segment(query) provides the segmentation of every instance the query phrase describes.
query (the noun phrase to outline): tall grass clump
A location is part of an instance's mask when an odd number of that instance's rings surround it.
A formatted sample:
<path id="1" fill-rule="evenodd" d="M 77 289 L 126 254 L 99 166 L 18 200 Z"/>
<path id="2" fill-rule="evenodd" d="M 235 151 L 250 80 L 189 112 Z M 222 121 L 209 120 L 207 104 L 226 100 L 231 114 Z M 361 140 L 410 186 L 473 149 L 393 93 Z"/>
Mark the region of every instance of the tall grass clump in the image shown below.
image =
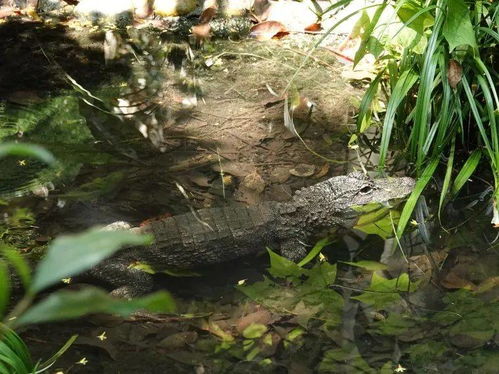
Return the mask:
<path id="1" fill-rule="evenodd" d="M 421 1 L 402 0 L 393 2 L 382 2 L 369 14 L 364 11 L 355 29 L 362 41 L 354 59 L 355 65 L 367 54 L 375 55 L 378 73 L 363 97 L 357 123 L 357 129 L 360 134 L 373 125 L 383 128 L 379 148 L 380 159 L 379 166 L 382 172 L 386 167 L 388 152 L 395 146 L 403 151 L 418 181 L 414 192 L 405 207 L 397 230 L 399 234 L 403 232 L 418 198 L 434 174 L 439 170 L 444 177 L 440 199 L 439 209 L 451 198 L 455 196 L 476 170 L 481 160 L 486 160 L 490 166 L 494 184 L 493 203 L 493 224 L 499 227 L 499 215 L 497 207 L 499 200 L 499 141 L 497 128 L 499 117 L 497 45 L 499 41 L 498 25 L 499 15 L 499 1 L 431 0 Z M 386 100 L 385 113 L 374 113 L 383 94 Z"/>

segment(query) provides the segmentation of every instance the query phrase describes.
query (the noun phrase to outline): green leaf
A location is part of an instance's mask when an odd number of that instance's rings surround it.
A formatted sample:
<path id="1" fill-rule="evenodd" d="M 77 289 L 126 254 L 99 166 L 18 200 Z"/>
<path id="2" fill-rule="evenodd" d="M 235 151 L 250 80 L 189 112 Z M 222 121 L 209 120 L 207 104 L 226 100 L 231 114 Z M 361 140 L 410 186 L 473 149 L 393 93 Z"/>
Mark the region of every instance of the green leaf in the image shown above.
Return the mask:
<path id="1" fill-rule="evenodd" d="M 43 363 L 39 365 L 38 370 L 37 372 L 41 372 L 46 370 L 56 362 L 70 347 L 74 342 L 77 339 L 78 335 L 72 335 L 66 342 L 53 356 Z"/>
<path id="2" fill-rule="evenodd" d="M 422 8 L 418 3 L 411 1 L 407 1 L 401 6 L 397 12 L 397 14 L 402 22 L 408 27 L 416 31 L 418 34 L 423 35 L 425 29 L 430 27 L 434 24 L 435 20 L 429 13 L 426 8 Z"/>
<path id="3" fill-rule="evenodd" d="M 388 268 L 386 264 L 380 263 L 381 262 L 362 260 L 364 261 L 350 262 L 343 261 L 343 263 L 353 266 L 358 267 L 365 269 L 369 271 L 376 271 L 385 270 Z"/>
<path id="4" fill-rule="evenodd" d="M 5 309 L 9 301 L 10 293 L 10 282 L 8 269 L 7 265 L 4 261 L 0 260 L 0 317 L 2 316 Z"/>
<path id="5" fill-rule="evenodd" d="M 162 291 L 140 298 L 129 300 L 113 297 L 103 290 L 93 287 L 87 287 L 79 291 L 73 291 L 63 290 L 55 292 L 37 304 L 33 306 L 14 321 L 15 326 L 37 323 L 43 323 L 53 321 L 78 318 L 91 313 L 110 313 L 125 317 L 138 310 L 146 309 L 152 312 L 173 312 L 175 308 L 174 302 L 171 296 L 166 292 Z"/>
<path id="6" fill-rule="evenodd" d="M 26 374 L 33 373 L 34 366 L 31 359 L 29 351 L 26 345 L 22 340 L 15 332 L 4 325 L 5 324 L 0 323 L 0 367 L 2 374 Z"/>
<path id="7" fill-rule="evenodd" d="M 430 161 L 430 162 L 424 170 L 420 178 L 416 182 L 414 189 L 412 193 L 405 204 L 401 214 L 397 228 L 397 237 L 401 237 L 410 218 L 418 200 L 422 192 L 430 180 L 434 173 L 439 162 L 439 158 L 437 157 Z"/>
<path id="8" fill-rule="evenodd" d="M 475 37 L 474 30 L 470 18 L 470 9 L 463 0 L 451 0 L 447 2 L 448 7 L 444 25 L 443 26 L 443 34 L 449 45 L 449 51 L 452 52 L 457 46 L 464 45 L 468 45 L 477 50 L 477 43 Z"/>
<path id="9" fill-rule="evenodd" d="M 27 157 L 31 157 L 36 158 L 48 164 L 54 164 L 55 160 L 54 156 L 49 152 L 43 148 L 39 146 L 31 144 L 21 143 L 12 143 L 8 142 L 0 145 L 0 158 L 4 157 L 8 155 Z"/>
<path id="10" fill-rule="evenodd" d="M 411 70 L 405 70 L 400 76 L 388 101 L 386 113 L 384 121 L 380 149 L 380 154 L 379 167 L 384 169 L 384 166 L 392 131 L 397 110 L 402 102 L 404 102 L 410 89 L 412 88 L 418 79 L 418 76 Z"/>
<path id="11" fill-rule="evenodd" d="M 308 273 L 308 279 L 303 283 L 303 287 L 308 290 L 313 289 L 318 290 L 330 287 L 334 282 L 336 278 L 337 270 L 337 264 L 331 264 L 328 262 L 323 262 L 314 266 Z"/>
<path id="12" fill-rule="evenodd" d="M 268 248 L 267 248 L 270 258 L 270 264 L 271 266 L 268 271 L 272 276 L 280 278 L 293 277 L 297 278 L 306 271 L 292 261 L 289 260 L 284 257 L 280 256 Z"/>
<path id="13" fill-rule="evenodd" d="M 370 119 L 371 113 L 371 109 L 372 103 L 376 96 L 378 91 L 378 87 L 381 80 L 383 76 L 384 71 L 381 71 L 371 83 L 362 98 L 360 106 L 356 124 L 357 128 L 357 132 L 362 133 L 368 128 L 371 123 Z"/>
<path id="14" fill-rule="evenodd" d="M 2 254 L 14 268 L 19 276 L 23 285 L 25 289 L 28 289 L 31 281 L 31 270 L 24 257 L 13 247 L 5 245 L 0 245 L 0 251 Z"/>
<path id="15" fill-rule="evenodd" d="M 363 58 L 366 53 L 368 44 L 370 40 L 372 34 L 383 12 L 387 5 L 387 3 L 382 3 L 384 4 L 379 5 L 376 10 L 370 23 L 365 28 L 365 30 L 362 36 L 361 42 L 359 47 L 355 55 L 354 60 L 354 66 L 358 64 L 361 59 Z"/>
<path id="16" fill-rule="evenodd" d="M 398 278 L 392 279 L 386 279 L 375 273 L 373 273 L 371 284 L 367 290 L 362 294 L 358 296 L 352 297 L 352 299 L 358 300 L 377 309 L 382 309 L 392 304 L 401 300 L 399 293 L 404 292 L 412 291 L 415 289 L 414 284 L 411 284 L 407 273 L 401 274 Z"/>
<path id="17" fill-rule="evenodd" d="M 145 245 L 150 243 L 151 236 L 137 235 L 130 231 L 107 231 L 95 228 L 87 231 L 81 234 L 62 236 L 54 240 L 49 247 L 48 253 L 40 263 L 37 268 L 30 290 L 31 293 L 36 293 L 56 283 L 62 279 L 73 276 L 94 266 L 104 259 L 110 256 L 124 245 Z"/>
<path id="18" fill-rule="evenodd" d="M 300 267 L 302 267 L 313 259 L 320 253 L 323 248 L 331 243 L 329 239 L 329 238 L 326 237 L 318 241 L 315 245 L 309 252 L 297 265 Z"/>
<path id="19" fill-rule="evenodd" d="M 452 195 L 455 196 L 460 190 L 468 180 L 475 170 L 479 163 L 481 158 L 482 153 L 480 149 L 476 149 L 468 158 L 456 177 L 453 184 L 452 189 Z"/>
<path id="20" fill-rule="evenodd" d="M 446 172 L 442 186 L 442 189 L 440 195 L 438 211 L 438 216 L 440 221 L 441 211 L 443 205 L 449 189 L 452 173 L 454 160 L 455 150 L 455 137 L 452 138 L 451 147 L 449 152 L 449 156 L 447 162 Z"/>
<path id="21" fill-rule="evenodd" d="M 255 339 L 259 338 L 265 334 L 268 330 L 268 329 L 265 325 L 257 323 L 252 323 L 247 327 L 246 327 L 242 333 L 243 337 L 247 339 Z"/>
<path id="22" fill-rule="evenodd" d="M 393 236 L 393 231 L 394 223 L 398 222 L 400 215 L 398 211 L 387 208 L 381 208 L 376 211 L 373 211 L 367 214 L 360 216 L 354 228 L 359 230 L 368 234 L 375 234 L 379 236 L 384 239 L 386 239 Z"/>

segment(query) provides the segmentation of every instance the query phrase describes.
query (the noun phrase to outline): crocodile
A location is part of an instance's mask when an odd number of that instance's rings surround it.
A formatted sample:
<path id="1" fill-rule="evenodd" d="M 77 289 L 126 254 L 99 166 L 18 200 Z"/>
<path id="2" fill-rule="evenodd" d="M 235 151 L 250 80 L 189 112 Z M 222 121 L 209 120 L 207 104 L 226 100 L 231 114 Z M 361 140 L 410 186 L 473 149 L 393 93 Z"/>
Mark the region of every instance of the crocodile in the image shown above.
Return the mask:
<path id="1" fill-rule="evenodd" d="M 382 203 L 406 197 L 414 188 L 414 180 L 408 177 L 386 178 L 373 179 L 359 172 L 354 172 L 347 175 L 333 177 L 314 185 L 297 190 L 290 201 L 286 202 L 267 201 L 253 206 L 226 206 L 218 208 L 207 208 L 150 222 L 140 227 L 132 227 L 123 221 L 112 224 L 106 228 L 126 227 L 137 233 L 153 234 L 154 243 L 146 247 L 131 247 L 123 249 L 88 272 L 89 276 L 107 284 L 114 289 L 113 294 L 124 296 L 132 296 L 145 293 L 153 287 L 152 275 L 131 264 L 146 264 L 156 271 L 171 269 L 188 269 L 225 262 L 257 253 L 267 247 L 294 261 L 301 260 L 307 253 L 308 243 L 324 230 L 335 226 L 354 227 L 359 213 L 353 208 L 371 203 Z"/>

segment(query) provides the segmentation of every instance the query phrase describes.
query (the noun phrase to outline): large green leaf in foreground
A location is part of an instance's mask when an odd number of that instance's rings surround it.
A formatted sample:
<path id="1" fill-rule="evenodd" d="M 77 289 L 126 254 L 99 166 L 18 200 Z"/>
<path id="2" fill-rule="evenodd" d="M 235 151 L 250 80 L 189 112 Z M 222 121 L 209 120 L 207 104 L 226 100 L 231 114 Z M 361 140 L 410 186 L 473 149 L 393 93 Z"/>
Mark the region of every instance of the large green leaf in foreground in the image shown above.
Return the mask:
<path id="1" fill-rule="evenodd" d="M 128 231 L 104 231 L 101 229 L 91 229 L 81 234 L 75 235 L 61 236 L 54 240 L 50 246 L 47 254 L 37 268 L 30 290 L 31 293 L 36 293 L 58 282 L 63 278 L 67 278 L 82 272 L 94 266 L 114 253 L 124 245 L 145 245 L 150 243 L 150 237 L 137 235 Z"/>
<path id="2" fill-rule="evenodd" d="M 94 287 L 87 287 L 79 291 L 73 291 L 63 290 L 55 292 L 37 304 L 32 307 L 15 321 L 16 326 L 60 320 L 77 318 L 92 313 L 110 313 L 119 315 L 125 317 L 138 310 L 145 309 L 152 312 L 173 312 L 175 308 L 174 301 L 168 293 L 163 291 L 157 292 L 147 296 L 130 300 L 113 297 L 104 291 Z"/>

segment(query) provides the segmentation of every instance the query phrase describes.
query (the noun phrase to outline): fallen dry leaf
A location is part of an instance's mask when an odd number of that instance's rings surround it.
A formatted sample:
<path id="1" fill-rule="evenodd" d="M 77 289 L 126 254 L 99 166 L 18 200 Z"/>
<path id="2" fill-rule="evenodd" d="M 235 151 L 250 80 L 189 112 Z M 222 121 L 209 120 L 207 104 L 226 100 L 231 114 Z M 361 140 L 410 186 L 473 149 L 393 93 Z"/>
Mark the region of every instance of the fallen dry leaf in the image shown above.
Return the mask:
<path id="1" fill-rule="evenodd" d="M 453 89 L 455 89 L 460 81 L 461 81 L 462 73 L 462 68 L 460 64 L 455 60 L 451 59 L 449 61 L 447 75 L 448 81 L 450 85 Z"/>
<path id="2" fill-rule="evenodd" d="M 260 41 L 269 40 L 273 38 L 280 38 L 290 33 L 285 29 L 285 27 L 282 23 L 275 21 L 266 21 L 252 27 L 250 30 L 250 37 L 255 38 Z"/>
<path id="3" fill-rule="evenodd" d="M 266 185 L 264 179 L 255 171 L 250 174 L 247 175 L 243 180 L 241 184 L 246 188 L 255 192 L 260 193 L 264 191 Z"/>
<path id="4" fill-rule="evenodd" d="M 212 18 L 216 15 L 217 11 L 216 7 L 212 6 L 207 8 L 201 13 L 201 14 L 199 18 L 199 24 L 205 24 L 211 21 Z"/>
<path id="5" fill-rule="evenodd" d="M 253 10 L 251 15 L 253 16 L 253 17 L 258 23 L 262 22 L 266 20 L 268 16 L 270 8 L 270 4 L 269 0 L 255 0 L 253 4 Z"/>
<path id="6" fill-rule="evenodd" d="M 329 171 L 330 167 L 329 163 L 324 163 L 320 169 L 318 170 L 314 176 L 314 178 L 321 178 L 327 175 Z"/>
<path id="7" fill-rule="evenodd" d="M 309 32 L 317 32 L 321 30 L 322 28 L 321 24 L 318 22 L 316 23 L 314 23 L 304 28 L 304 31 Z"/>
<path id="8" fill-rule="evenodd" d="M 299 164 L 294 168 L 289 170 L 290 174 L 299 177 L 307 177 L 312 176 L 315 172 L 315 167 L 314 165 L 306 164 Z"/>
<path id="9" fill-rule="evenodd" d="M 270 312 L 264 309 L 256 311 L 245 316 L 239 319 L 236 326 L 237 330 L 241 333 L 249 326 L 254 323 L 259 324 L 267 325 L 271 322 L 272 316 Z"/>
<path id="10" fill-rule="evenodd" d="M 196 40 L 197 43 L 201 43 L 210 38 L 211 31 L 211 27 L 209 23 L 204 23 L 206 24 L 200 24 L 192 27 L 192 34 Z"/>
<path id="11" fill-rule="evenodd" d="M 439 283 L 444 287 L 448 289 L 463 289 L 474 290 L 476 289 L 476 285 L 466 279 L 462 277 L 462 275 L 454 271 L 450 271 Z"/>

